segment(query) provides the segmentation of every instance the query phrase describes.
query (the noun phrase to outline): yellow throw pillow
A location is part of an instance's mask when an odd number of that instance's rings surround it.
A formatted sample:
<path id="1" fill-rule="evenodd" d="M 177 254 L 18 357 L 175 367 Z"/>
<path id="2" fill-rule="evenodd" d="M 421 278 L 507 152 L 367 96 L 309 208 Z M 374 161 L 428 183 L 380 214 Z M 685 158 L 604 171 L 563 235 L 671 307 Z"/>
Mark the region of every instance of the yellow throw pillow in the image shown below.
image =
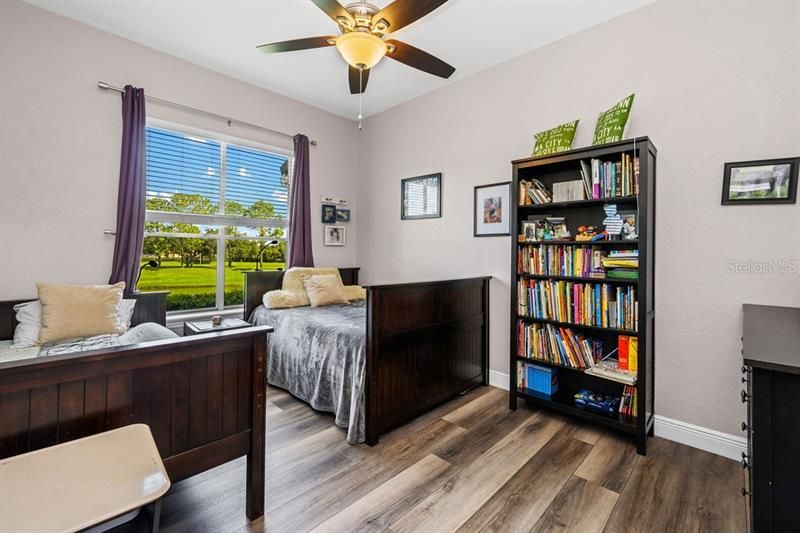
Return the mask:
<path id="1" fill-rule="evenodd" d="M 304 281 L 314 275 L 334 275 L 339 285 L 343 286 L 338 268 L 326 267 L 292 267 L 285 272 L 282 283 L 282 289 L 286 291 L 304 291 Z"/>
<path id="2" fill-rule="evenodd" d="M 332 275 L 313 275 L 303 280 L 306 293 L 312 307 L 317 307 L 338 304 L 349 303 L 343 292 L 341 281 L 338 276 Z"/>
<path id="3" fill-rule="evenodd" d="M 281 309 L 305 306 L 309 306 L 309 302 L 305 292 L 296 291 L 275 290 L 266 292 L 262 299 L 264 306 L 269 309 Z"/>
<path id="4" fill-rule="evenodd" d="M 349 301 L 361 300 L 366 299 L 367 295 L 366 293 L 366 289 L 358 285 L 353 285 L 351 286 L 346 286 L 342 287 L 345 298 Z"/>
<path id="5" fill-rule="evenodd" d="M 122 334 L 125 329 L 119 318 L 121 304 L 125 283 L 121 282 L 113 285 L 62 285 L 38 283 L 37 287 L 42 309 L 42 325 L 39 335 L 39 343 L 43 344 L 64 339 L 105 334 Z"/>

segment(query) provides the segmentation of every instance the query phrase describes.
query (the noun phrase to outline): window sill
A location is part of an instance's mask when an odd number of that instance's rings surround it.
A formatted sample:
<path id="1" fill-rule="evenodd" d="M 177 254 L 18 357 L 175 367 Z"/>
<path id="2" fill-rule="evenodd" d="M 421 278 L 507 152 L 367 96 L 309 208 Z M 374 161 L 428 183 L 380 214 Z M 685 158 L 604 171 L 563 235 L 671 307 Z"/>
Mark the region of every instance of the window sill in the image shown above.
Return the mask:
<path id="1" fill-rule="evenodd" d="M 182 336 L 183 328 L 185 321 L 206 320 L 214 316 L 218 316 L 229 317 L 233 316 L 240 317 L 243 315 L 243 306 L 236 306 L 238 307 L 227 308 L 221 311 L 217 310 L 189 311 L 190 312 L 180 311 L 167 313 L 166 322 L 166 327 Z"/>

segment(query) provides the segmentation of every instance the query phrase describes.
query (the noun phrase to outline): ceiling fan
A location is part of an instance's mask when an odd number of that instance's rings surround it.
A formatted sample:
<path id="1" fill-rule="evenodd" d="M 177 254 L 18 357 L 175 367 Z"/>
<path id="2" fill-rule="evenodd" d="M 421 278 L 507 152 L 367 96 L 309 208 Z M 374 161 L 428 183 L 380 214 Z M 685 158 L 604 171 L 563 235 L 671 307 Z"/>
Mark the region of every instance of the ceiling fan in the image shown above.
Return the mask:
<path id="1" fill-rule="evenodd" d="M 351 95 L 365 92 L 370 70 L 385 56 L 417 69 L 446 79 L 452 75 L 455 68 L 425 51 L 395 39 L 384 39 L 385 35 L 396 31 L 423 17 L 448 1 L 446 0 L 396 0 L 381 10 L 363 0 L 343 6 L 336 0 L 310 0 L 337 23 L 342 34 L 338 36 L 322 36 L 285 41 L 261 45 L 256 48 L 266 53 L 285 52 L 335 46 L 348 64 L 348 77 Z"/>

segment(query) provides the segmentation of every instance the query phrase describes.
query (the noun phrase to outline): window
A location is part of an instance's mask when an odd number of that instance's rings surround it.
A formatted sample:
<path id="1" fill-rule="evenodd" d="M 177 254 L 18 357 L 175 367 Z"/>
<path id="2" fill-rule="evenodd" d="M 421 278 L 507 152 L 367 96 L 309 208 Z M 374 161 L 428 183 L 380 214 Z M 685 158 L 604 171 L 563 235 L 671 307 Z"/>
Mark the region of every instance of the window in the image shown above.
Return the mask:
<path id="1" fill-rule="evenodd" d="M 138 286 L 141 291 L 170 290 L 167 302 L 169 311 L 216 309 L 241 305 L 243 301 L 243 271 L 283 268 L 285 263 L 285 239 L 288 215 L 288 175 L 292 158 L 288 155 L 271 152 L 243 141 L 148 126 L 146 130 L 146 171 L 147 189 L 145 234 L 142 261 L 157 261 L 158 267 L 144 269 Z"/>

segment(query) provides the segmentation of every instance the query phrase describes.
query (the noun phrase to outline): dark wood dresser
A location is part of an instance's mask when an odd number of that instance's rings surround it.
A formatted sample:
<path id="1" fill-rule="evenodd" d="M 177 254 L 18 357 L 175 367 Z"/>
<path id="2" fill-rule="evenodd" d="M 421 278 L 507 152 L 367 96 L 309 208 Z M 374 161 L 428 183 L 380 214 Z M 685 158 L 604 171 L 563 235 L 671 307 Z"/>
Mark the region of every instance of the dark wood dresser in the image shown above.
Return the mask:
<path id="1" fill-rule="evenodd" d="M 743 325 L 743 353 L 746 390 L 741 391 L 742 401 L 747 403 L 747 421 L 742 426 L 748 436 L 748 450 L 742 464 L 749 473 L 748 485 L 742 491 L 749 497 L 752 532 L 800 531 L 800 497 L 797 492 L 800 481 L 800 308 L 780 307 L 744 304 Z"/>

